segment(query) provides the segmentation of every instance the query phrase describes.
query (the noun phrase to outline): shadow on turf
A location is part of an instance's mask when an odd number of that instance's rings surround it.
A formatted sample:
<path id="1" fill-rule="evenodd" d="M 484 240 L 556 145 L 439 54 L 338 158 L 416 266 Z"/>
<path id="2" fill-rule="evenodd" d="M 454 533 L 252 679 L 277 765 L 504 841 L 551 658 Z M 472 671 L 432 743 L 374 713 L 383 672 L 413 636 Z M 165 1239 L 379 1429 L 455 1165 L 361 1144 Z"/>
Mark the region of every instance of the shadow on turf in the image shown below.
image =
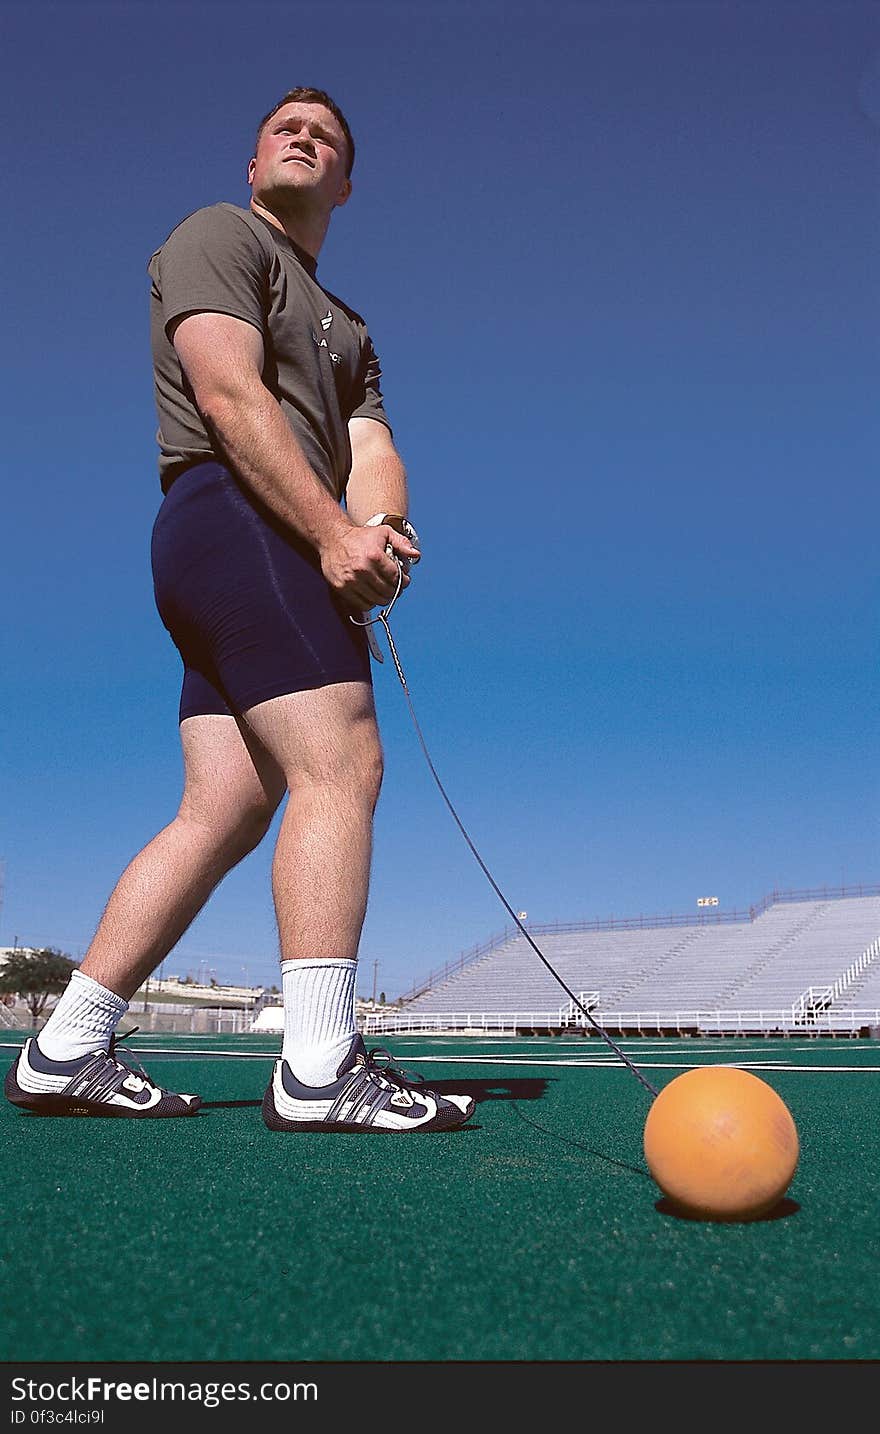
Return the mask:
<path id="1" fill-rule="evenodd" d="M 545 1078 L 509 1078 L 511 1079 L 446 1081 L 440 1082 L 433 1081 L 424 1083 L 442 1093 L 444 1089 L 453 1090 L 456 1094 L 471 1095 L 478 1104 L 489 1100 L 539 1100 L 545 1095 L 548 1082 Z M 216 1109 L 259 1108 L 262 1103 L 262 1098 L 248 1100 L 202 1101 L 201 1110 Z"/>
<path id="2" fill-rule="evenodd" d="M 534 1129 L 558 1142 L 591 1155 L 610 1165 L 636 1174 L 650 1181 L 652 1177 L 644 1167 L 638 1166 L 611 1156 L 606 1153 L 591 1146 L 543 1126 L 525 1116 L 518 1108 L 514 1107 L 515 1113 L 519 1119 Z"/>
<path id="3" fill-rule="evenodd" d="M 759 1224 L 787 1218 L 799 1212 L 801 1207 L 798 1202 L 786 1197 L 782 1199 L 768 1212 L 755 1220 L 747 1221 L 736 1221 L 714 1222 L 737 1224 L 742 1223 Z M 655 1209 L 661 1214 L 678 1220 L 690 1222 L 705 1223 L 695 1216 L 691 1216 L 678 1209 L 665 1196 L 655 1202 Z"/>

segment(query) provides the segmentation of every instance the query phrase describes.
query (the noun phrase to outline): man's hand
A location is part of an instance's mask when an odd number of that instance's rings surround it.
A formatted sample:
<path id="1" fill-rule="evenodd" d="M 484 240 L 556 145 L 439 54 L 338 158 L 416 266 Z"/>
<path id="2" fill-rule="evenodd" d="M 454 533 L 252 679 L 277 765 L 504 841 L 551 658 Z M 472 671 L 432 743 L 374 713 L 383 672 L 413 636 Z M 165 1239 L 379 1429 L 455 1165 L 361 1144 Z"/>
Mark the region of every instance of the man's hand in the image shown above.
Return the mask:
<path id="1" fill-rule="evenodd" d="M 379 605 L 384 606 L 394 597 L 400 577 L 398 563 L 385 550 L 389 546 L 394 554 L 405 560 L 418 560 L 419 550 L 404 536 L 385 524 L 373 527 L 363 527 L 347 524 L 337 528 L 319 550 L 322 573 L 335 593 L 356 609 L 363 610 Z M 403 572 L 402 587 L 408 586 L 410 578 Z"/>

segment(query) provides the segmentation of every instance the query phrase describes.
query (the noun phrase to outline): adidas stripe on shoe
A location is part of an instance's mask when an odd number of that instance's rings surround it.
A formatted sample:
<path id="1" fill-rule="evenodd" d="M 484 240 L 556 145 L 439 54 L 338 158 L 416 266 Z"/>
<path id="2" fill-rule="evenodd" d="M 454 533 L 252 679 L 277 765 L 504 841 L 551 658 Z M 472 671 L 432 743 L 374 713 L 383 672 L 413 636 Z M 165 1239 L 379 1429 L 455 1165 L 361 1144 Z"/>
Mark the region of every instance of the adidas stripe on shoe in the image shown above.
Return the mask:
<path id="1" fill-rule="evenodd" d="M 393 1133 L 452 1130 L 464 1124 L 475 1110 L 473 1097 L 439 1093 L 420 1084 L 408 1082 L 402 1074 L 381 1060 L 391 1061 L 389 1052 L 382 1050 L 367 1051 L 360 1033 L 354 1036 L 348 1055 L 338 1069 L 336 1081 L 324 1087 L 309 1087 L 299 1081 L 286 1060 L 277 1060 L 262 1105 L 263 1120 L 270 1130 L 289 1132 L 300 1131 Z"/>
<path id="2" fill-rule="evenodd" d="M 28 1039 L 15 1062 L 6 1074 L 4 1089 L 6 1097 L 12 1104 L 41 1115 L 160 1118 L 194 1115 L 202 1105 L 199 1095 L 173 1093 L 156 1086 L 141 1067 L 134 1068 L 116 1058 L 116 1039 L 112 1037 L 109 1052 L 101 1051 L 64 1062 L 50 1061 L 40 1050 L 36 1039 Z"/>

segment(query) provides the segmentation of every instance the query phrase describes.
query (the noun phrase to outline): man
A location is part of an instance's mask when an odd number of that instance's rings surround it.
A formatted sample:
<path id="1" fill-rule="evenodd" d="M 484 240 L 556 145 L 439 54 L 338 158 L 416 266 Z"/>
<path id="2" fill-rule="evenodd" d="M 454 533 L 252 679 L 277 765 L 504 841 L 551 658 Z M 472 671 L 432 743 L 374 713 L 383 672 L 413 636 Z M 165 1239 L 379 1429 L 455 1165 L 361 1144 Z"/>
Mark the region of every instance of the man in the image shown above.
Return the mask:
<path id="1" fill-rule="evenodd" d="M 316 264 L 333 212 L 350 198 L 354 143 L 345 116 L 325 91 L 298 87 L 287 94 L 262 121 L 249 168 L 250 208 L 216 204 L 185 218 L 150 260 L 153 357 L 163 499 L 151 548 L 157 607 L 185 663 L 179 716 L 186 782 L 178 814 L 129 865 L 113 891 L 90 948 L 37 1040 L 29 1041 L 7 1078 L 6 1093 L 18 1106 L 45 1112 L 160 1117 L 194 1114 L 200 1098 L 164 1091 L 117 1059 L 113 1033 L 132 996 L 184 933 L 219 882 L 265 835 L 282 798 L 289 794 L 274 853 L 272 883 L 280 939 L 285 1016 L 283 1046 L 263 1103 L 263 1118 L 271 1130 L 421 1131 L 453 1128 L 471 1116 L 473 1100 L 414 1087 L 367 1052 L 354 1024 L 356 958 L 368 893 L 373 815 L 383 771 L 365 632 L 351 618 L 391 599 L 420 555 L 407 514 L 407 480 L 384 409 L 379 364 L 362 318 L 317 283 Z"/>

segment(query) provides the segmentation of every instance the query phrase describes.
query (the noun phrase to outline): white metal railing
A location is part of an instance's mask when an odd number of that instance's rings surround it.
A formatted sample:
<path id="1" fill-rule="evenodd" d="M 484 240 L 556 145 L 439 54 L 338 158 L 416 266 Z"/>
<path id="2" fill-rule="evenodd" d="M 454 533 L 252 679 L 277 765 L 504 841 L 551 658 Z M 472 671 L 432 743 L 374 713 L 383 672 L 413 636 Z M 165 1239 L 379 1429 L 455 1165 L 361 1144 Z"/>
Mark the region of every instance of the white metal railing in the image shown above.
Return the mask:
<path id="1" fill-rule="evenodd" d="M 846 970 L 832 986 L 832 999 L 836 999 L 860 974 L 880 956 L 880 938 L 877 938 Z"/>
<path id="2" fill-rule="evenodd" d="M 558 1024 L 558 1012 L 534 1014 L 508 1013 L 462 1013 L 433 1015 L 418 1013 L 380 1013 L 364 1015 L 362 1029 L 364 1034 L 393 1034 L 443 1032 L 453 1029 L 458 1033 L 514 1033 L 519 1026 L 536 1024 L 544 1027 L 555 1028 Z"/>
<path id="3" fill-rule="evenodd" d="M 252 1010 L 162 1003 L 148 1004 L 145 1009 L 139 1003 L 137 1008 L 129 1008 L 129 1015 L 143 1034 L 152 1032 L 238 1034 L 249 1032 L 253 1026 L 254 1014 Z"/>
<path id="4" fill-rule="evenodd" d="M 822 986 L 811 986 L 797 998 L 792 1007 L 792 1016 L 796 1023 L 814 1025 L 820 1013 L 826 1011 L 857 978 L 863 971 L 875 961 L 880 953 L 880 938 L 878 938 L 861 953 L 832 985 Z"/>
<path id="5" fill-rule="evenodd" d="M 586 1019 L 581 1008 L 591 1011 L 597 1006 L 600 998 L 600 991 L 581 991 L 576 994 L 579 1005 L 570 999 L 567 1005 L 560 1007 L 558 1014 L 559 1024 L 564 1027 L 570 1025 L 581 1025 L 586 1024 Z"/>
<path id="6" fill-rule="evenodd" d="M 792 1016 L 796 1023 L 802 1024 L 811 1023 L 819 1012 L 826 1010 L 831 1004 L 834 997 L 832 986 L 811 986 L 800 995 L 792 1005 Z"/>
<path id="7" fill-rule="evenodd" d="M 680 1010 L 596 1011 L 592 1014 L 597 1024 L 610 1033 L 655 1034 L 697 1031 L 702 1034 L 736 1034 L 774 1032 L 801 1034 L 805 1032 L 851 1033 L 868 1028 L 880 1028 L 880 1008 L 834 1012 L 830 1009 L 813 1011 L 806 1025 L 802 1013 L 789 1007 L 778 1009 L 684 1009 Z M 529 1011 L 446 1013 L 394 1012 L 378 1013 L 364 1017 L 363 1034 L 388 1034 L 473 1033 L 498 1034 L 529 1030 L 556 1031 L 572 1027 L 589 1028 L 590 1024 L 580 1011 L 575 1010 L 576 1020 L 568 1019 L 566 1008 L 554 1011 Z"/>

